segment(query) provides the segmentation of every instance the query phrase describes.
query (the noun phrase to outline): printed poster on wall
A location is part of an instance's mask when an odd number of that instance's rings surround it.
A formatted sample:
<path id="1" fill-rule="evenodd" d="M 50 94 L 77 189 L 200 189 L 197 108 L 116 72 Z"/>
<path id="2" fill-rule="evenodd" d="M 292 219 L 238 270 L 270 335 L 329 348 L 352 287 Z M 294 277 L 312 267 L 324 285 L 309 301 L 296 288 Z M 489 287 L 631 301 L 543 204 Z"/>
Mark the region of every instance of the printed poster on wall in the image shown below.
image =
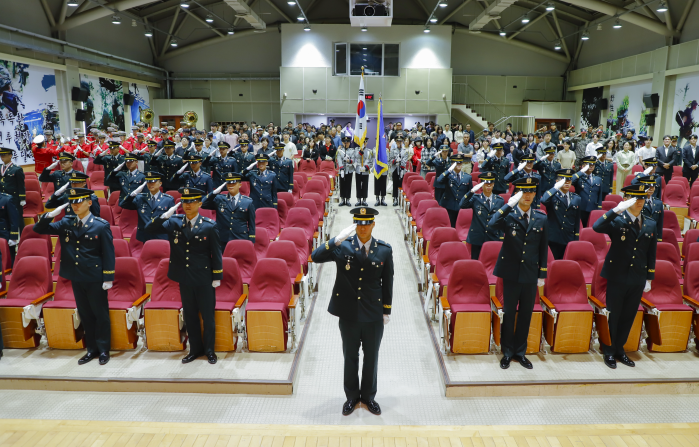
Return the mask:
<path id="1" fill-rule="evenodd" d="M 120 131 L 125 129 L 123 98 L 123 86 L 122 81 L 82 74 L 81 77 L 81 86 L 89 91 L 88 99 L 84 105 L 87 113 L 86 124 L 87 130 L 91 127 L 97 127 L 105 131 L 110 122 L 115 123 Z"/>
<path id="2" fill-rule="evenodd" d="M 51 130 L 56 134 L 60 132 L 58 115 L 57 100 L 56 79 L 54 70 L 38 66 L 21 63 L 0 60 L 0 135 L 1 145 L 15 150 L 13 161 L 16 165 L 34 164 L 33 155 L 31 151 L 31 143 L 35 135 L 41 135 L 45 129 Z"/>
<path id="3" fill-rule="evenodd" d="M 616 131 L 621 131 L 624 135 L 629 130 L 633 130 L 636 136 L 643 135 L 648 135 L 648 129 L 645 118 L 647 111 L 643 102 L 643 95 L 651 93 L 651 82 L 640 82 L 627 84 L 616 85 L 610 86 L 609 109 L 609 114 L 607 120 L 607 128 Z"/>
<path id="4" fill-rule="evenodd" d="M 149 91 L 147 86 L 133 83 L 130 86 L 130 92 L 134 97 L 134 101 L 131 107 L 131 120 L 133 125 L 140 121 L 146 122 L 146 118 L 142 117 L 142 112 L 151 108 L 150 105 Z M 152 124 L 152 118 L 150 124 Z"/>
<path id="5" fill-rule="evenodd" d="M 603 94 L 603 87 L 598 87 L 594 88 L 590 88 L 583 90 L 580 127 L 581 129 L 585 129 L 591 126 L 595 128 L 599 126 L 599 121 L 601 109 L 599 107 L 599 102 L 602 98 Z"/>
<path id="6" fill-rule="evenodd" d="M 696 127 L 699 127 L 699 116 L 695 115 L 696 110 L 699 103 L 699 76 L 695 75 L 685 75 L 677 77 L 675 94 L 674 95 L 674 113 L 672 129 L 672 135 L 679 135 L 678 146 L 682 147 L 683 141 L 687 141 L 690 135 L 697 133 Z"/>

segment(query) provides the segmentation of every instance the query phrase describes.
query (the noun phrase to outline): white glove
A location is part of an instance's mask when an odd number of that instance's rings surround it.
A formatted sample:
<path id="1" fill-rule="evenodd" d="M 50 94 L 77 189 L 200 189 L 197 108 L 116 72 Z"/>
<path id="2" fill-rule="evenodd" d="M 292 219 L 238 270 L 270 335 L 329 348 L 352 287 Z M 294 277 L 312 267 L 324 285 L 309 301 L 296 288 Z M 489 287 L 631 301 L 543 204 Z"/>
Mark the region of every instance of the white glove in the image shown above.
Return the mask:
<path id="1" fill-rule="evenodd" d="M 643 291 L 645 293 L 649 292 L 651 289 L 651 281 L 649 281 L 647 280 L 644 288 Z"/>
<path id="2" fill-rule="evenodd" d="M 54 192 L 55 197 L 56 196 L 60 196 L 61 195 L 65 192 L 69 185 L 69 182 L 65 184 L 60 188 Z"/>
<path id="3" fill-rule="evenodd" d="M 481 189 L 484 185 L 486 183 L 482 182 L 474 186 L 471 191 L 474 193 L 475 193 Z"/>
<path id="4" fill-rule="evenodd" d="M 587 164 L 580 170 L 581 173 L 585 173 L 589 170 L 590 166 L 591 165 Z"/>
<path id="5" fill-rule="evenodd" d="M 213 280 L 212 283 L 212 287 L 216 288 L 220 286 L 221 285 L 221 281 L 219 280 Z"/>
<path id="6" fill-rule="evenodd" d="M 517 205 L 519 201 L 523 195 L 523 193 L 524 192 L 520 191 L 517 193 L 508 200 L 507 205 L 512 208 L 516 205 Z"/>
<path id="7" fill-rule="evenodd" d="M 250 170 L 254 168 L 257 164 L 257 161 L 254 162 L 247 167 L 246 170 Z"/>
<path id="8" fill-rule="evenodd" d="M 17 245 L 18 243 L 19 242 L 15 240 L 11 240 L 9 241 L 8 242 L 8 246 L 12 247 L 13 246 Z"/>
<path id="9" fill-rule="evenodd" d="M 179 202 L 176 204 L 167 211 L 160 216 L 164 219 L 169 219 L 175 212 L 179 206 L 180 204 L 180 202 Z"/>
<path id="10" fill-rule="evenodd" d="M 112 288 L 113 286 L 113 282 L 111 281 L 105 281 L 107 282 L 103 282 L 102 288 L 104 289 L 102 290 L 108 290 Z"/>
<path id="11" fill-rule="evenodd" d="M 565 183 L 566 181 L 565 179 L 561 179 L 555 183 L 554 187 L 556 190 L 560 190 Z"/>
<path id="12" fill-rule="evenodd" d="M 488 154 L 488 156 L 489 158 L 495 156 L 496 152 L 495 150 L 491 150 Z"/>
<path id="13" fill-rule="evenodd" d="M 354 224 L 347 227 L 340 232 L 335 238 L 335 244 L 338 245 L 348 238 L 349 237 L 355 232 L 357 224 Z"/>
<path id="14" fill-rule="evenodd" d="M 293 189 L 289 189 L 288 192 L 289 193 L 293 193 Z"/>
<path id="15" fill-rule="evenodd" d="M 390 316 L 388 315 L 383 315 L 383 321 L 384 325 L 387 325 L 390 321 Z"/>
<path id="16" fill-rule="evenodd" d="M 142 190 L 146 187 L 147 183 L 148 182 L 143 182 L 140 186 L 135 189 L 130 195 L 132 197 L 134 197 L 141 193 Z"/>
<path id="17" fill-rule="evenodd" d="M 614 212 L 618 214 L 626 210 L 635 204 L 637 199 L 636 198 L 633 198 L 629 199 L 619 203 L 613 210 Z"/>
<path id="18" fill-rule="evenodd" d="M 642 172 L 646 175 L 650 174 L 650 172 L 651 172 L 653 168 L 651 167 L 649 167 Z"/>
<path id="19" fill-rule="evenodd" d="M 47 216 L 52 218 L 58 216 L 63 210 L 69 206 L 69 203 L 66 203 L 62 205 L 51 211 L 47 213 Z"/>
<path id="20" fill-rule="evenodd" d="M 543 156 L 538 159 L 541 161 L 542 161 L 548 158 L 548 154 L 544 154 Z"/>
<path id="21" fill-rule="evenodd" d="M 227 183 L 224 182 L 224 183 L 217 188 L 212 192 L 215 194 L 219 194 L 225 187 L 226 189 Z"/>
<path id="22" fill-rule="evenodd" d="M 189 164 L 189 162 L 186 162 L 177 172 L 177 174 L 182 174 L 185 170 Z"/>
<path id="23" fill-rule="evenodd" d="M 596 155 L 597 159 L 599 159 L 604 155 L 606 154 L 603 153 L 599 153 Z"/>
<path id="24" fill-rule="evenodd" d="M 117 166 L 114 170 L 114 172 L 116 172 L 122 169 L 125 164 L 125 162 L 122 162 L 121 164 Z"/>
<path id="25" fill-rule="evenodd" d="M 157 151 L 154 155 L 156 157 L 158 156 L 163 152 L 164 148 L 161 148 L 161 149 Z"/>
<path id="26" fill-rule="evenodd" d="M 49 166 L 48 167 L 49 170 L 53 170 L 55 168 L 59 165 L 59 161 L 56 161 Z"/>
<path id="27" fill-rule="evenodd" d="M 537 281 L 537 287 L 543 287 L 545 284 L 545 279 L 543 278 L 539 278 Z"/>
<path id="28" fill-rule="evenodd" d="M 453 171 L 455 168 L 457 163 L 455 161 L 448 169 L 449 172 L 453 172 Z"/>
<path id="29" fill-rule="evenodd" d="M 517 169 L 518 171 L 522 171 L 526 165 L 528 163 L 524 162 L 522 162 L 518 165 Z"/>
<path id="30" fill-rule="evenodd" d="M 22 207 L 26 206 L 26 201 L 24 200 L 23 199 L 20 203 L 20 204 Z"/>

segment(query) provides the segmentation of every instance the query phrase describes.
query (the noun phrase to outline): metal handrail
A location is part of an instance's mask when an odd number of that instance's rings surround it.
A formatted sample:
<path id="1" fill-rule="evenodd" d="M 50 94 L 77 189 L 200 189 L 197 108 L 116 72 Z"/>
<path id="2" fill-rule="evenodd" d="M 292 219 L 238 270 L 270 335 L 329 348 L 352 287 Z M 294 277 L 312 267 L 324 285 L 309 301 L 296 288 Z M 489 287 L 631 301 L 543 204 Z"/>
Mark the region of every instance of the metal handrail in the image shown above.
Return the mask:
<path id="1" fill-rule="evenodd" d="M 495 128 L 499 129 L 502 124 L 508 121 L 512 121 L 513 119 L 517 119 L 526 120 L 526 124 L 524 128 L 516 129 L 512 129 L 516 131 L 521 130 L 526 134 L 533 131 L 534 124 L 535 120 L 535 116 L 523 115 L 513 115 L 509 116 L 503 117 L 502 118 L 493 123 Z M 484 129 L 479 132 L 475 134 L 476 138 L 481 137 Z"/>

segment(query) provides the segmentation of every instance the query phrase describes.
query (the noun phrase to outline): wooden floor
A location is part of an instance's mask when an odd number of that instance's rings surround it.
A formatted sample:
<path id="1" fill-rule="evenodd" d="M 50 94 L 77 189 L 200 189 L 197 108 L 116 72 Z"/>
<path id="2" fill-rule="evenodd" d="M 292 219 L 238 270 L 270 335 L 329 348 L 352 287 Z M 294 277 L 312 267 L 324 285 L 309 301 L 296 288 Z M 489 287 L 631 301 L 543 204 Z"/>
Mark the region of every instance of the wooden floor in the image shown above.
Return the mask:
<path id="1" fill-rule="evenodd" d="M 141 447 L 183 447 L 187 446 L 212 447 L 666 447 L 670 446 L 699 447 L 699 424 L 635 424 L 611 425 L 480 426 L 321 426 L 194 424 L 139 422 L 65 421 L 57 420 L 6 420 L 0 420 L 0 446 L 27 447 L 35 446 L 54 447 L 109 447 L 118 446 Z"/>

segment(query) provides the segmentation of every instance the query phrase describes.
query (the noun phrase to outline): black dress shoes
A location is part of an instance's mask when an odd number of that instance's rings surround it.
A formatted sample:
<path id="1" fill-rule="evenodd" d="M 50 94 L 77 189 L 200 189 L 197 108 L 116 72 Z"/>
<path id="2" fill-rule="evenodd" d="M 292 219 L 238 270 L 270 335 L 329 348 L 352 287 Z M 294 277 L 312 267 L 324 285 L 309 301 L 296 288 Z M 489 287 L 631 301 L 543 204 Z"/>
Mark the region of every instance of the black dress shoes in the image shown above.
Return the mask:
<path id="1" fill-rule="evenodd" d="M 217 356 L 214 352 L 210 352 L 206 354 L 208 361 L 211 364 L 216 364 L 217 362 Z"/>
<path id="2" fill-rule="evenodd" d="M 518 362 L 520 363 L 520 365 L 527 369 L 533 369 L 533 366 L 531 362 L 523 355 L 521 356 L 514 356 L 513 359 Z"/>
<path id="3" fill-rule="evenodd" d="M 510 365 L 512 358 L 507 356 L 503 356 L 500 362 L 500 365 L 501 369 L 507 369 L 511 366 Z"/>
<path id="4" fill-rule="evenodd" d="M 634 362 L 625 354 L 621 354 L 623 355 L 618 355 L 614 356 L 615 359 L 625 365 L 631 367 L 635 367 L 635 362 Z"/>
<path id="5" fill-rule="evenodd" d="M 354 410 L 356 406 L 359 401 L 359 399 L 349 399 L 343 404 L 342 413 L 342 414 L 346 416 L 352 413 Z"/>
<path id="6" fill-rule="evenodd" d="M 387 206 L 386 202 L 385 201 L 385 197 L 383 197 L 382 196 L 380 205 L 383 206 Z"/>
<path id="7" fill-rule="evenodd" d="M 79 359 L 78 362 L 79 365 L 83 365 L 98 357 L 98 353 L 92 353 L 88 352 L 88 353 Z"/>
<path id="8" fill-rule="evenodd" d="M 193 361 L 199 357 L 203 355 L 199 353 L 190 353 L 182 359 L 182 363 L 185 364 L 189 363 Z"/>
<path id="9" fill-rule="evenodd" d="M 614 357 L 615 356 L 608 355 L 604 355 L 604 361 L 605 365 L 612 369 L 616 369 L 617 367 L 616 361 Z"/>
<path id="10" fill-rule="evenodd" d="M 101 352 L 99 356 L 99 363 L 100 365 L 104 365 L 108 363 L 110 359 L 110 355 L 109 352 Z"/>
<path id="11" fill-rule="evenodd" d="M 398 206 L 398 199 L 394 199 L 393 202 L 393 206 Z"/>
<path id="12" fill-rule="evenodd" d="M 380 206 L 381 204 L 379 197 L 378 196 L 374 206 Z"/>
<path id="13" fill-rule="evenodd" d="M 363 205 L 362 199 L 359 199 L 355 204 L 355 206 L 359 206 Z"/>
<path id="14" fill-rule="evenodd" d="M 3 356 L 3 352 L 4 351 L 0 350 L 0 360 Z"/>
<path id="15" fill-rule="evenodd" d="M 375 415 L 379 415 L 381 414 L 381 410 L 379 405 L 376 401 L 372 399 L 371 401 L 362 400 L 362 402 L 366 405 L 368 410 L 373 414 Z"/>
<path id="16" fill-rule="evenodd" d="M 362 205 L 366 207 L 367 205 L 368 207 L 368 204 L 366 200 L 366 198 L 365 198 L 363 199 L 362 200 Z"/>

